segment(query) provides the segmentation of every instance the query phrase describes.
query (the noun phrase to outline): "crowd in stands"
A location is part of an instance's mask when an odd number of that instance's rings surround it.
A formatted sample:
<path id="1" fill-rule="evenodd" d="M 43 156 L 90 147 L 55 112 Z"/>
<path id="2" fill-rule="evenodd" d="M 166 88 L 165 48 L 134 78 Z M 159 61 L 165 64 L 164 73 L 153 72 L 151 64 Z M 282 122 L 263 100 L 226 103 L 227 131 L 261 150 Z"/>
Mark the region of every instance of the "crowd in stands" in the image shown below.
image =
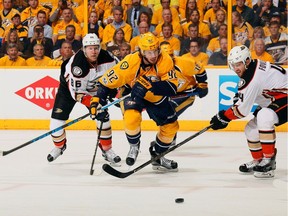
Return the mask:
<path id="1" fill-rule="evenodd" d="M 88 18 L 88 33 L 95 33 L 101 40 L 101 48 L 109 51 L 120 60 L 128 54 L 137 50 L 140 35 L 147 32 L 151 32 L 159 38 L 160 42 L 164 41 L 169 42 L 176 56 L 185 56 L 200 61 L 204 65 L 227 65 L 227 48 L 230 43 L 232 47 L 243 44 L 250 48 L 252 57 L 282 65 L 288 65 L 288 53 L 287 4 L 286 0 L 232 0 L 232 42 L 227 39 L 228 0 L 88 0 L 88 9 L 84 9 L 84 0 L 0 0 L 0 66 L 60 66 L 65 59 L 69 58 L 83 46 L 81 40 L 85 34 L 84 27 L 84 10 L 87 10 Z"/>

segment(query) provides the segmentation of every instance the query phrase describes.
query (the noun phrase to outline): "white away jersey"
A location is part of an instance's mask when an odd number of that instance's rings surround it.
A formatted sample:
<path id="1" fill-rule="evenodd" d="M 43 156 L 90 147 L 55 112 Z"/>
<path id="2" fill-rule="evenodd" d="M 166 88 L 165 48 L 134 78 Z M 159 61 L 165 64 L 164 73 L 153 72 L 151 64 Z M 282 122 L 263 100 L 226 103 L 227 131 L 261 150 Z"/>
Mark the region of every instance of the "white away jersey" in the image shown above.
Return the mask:
<path id="1" fill-rule="evenodd" d="M 79 50 L 76 54 L 72 56 L 69 60 L 64 62 L 61 67 L 61 75 L 60 79 L 61 85 L 63 85 L 67 88 L 69 88 L 71 95 L 74 100 L 78 101 L 78 99 L 84 95 L 91 95 L 93 96 L 96 92 L 98 83 L 98 79 L 103 75 L 105 71 L 109 69 L 117 63 L 115 58 L 106 51 L 105 50 L 101 50 L 98 57 L 97 66 L 93 66 L 93 64 L 89 63 L 82 50 Z"/>
<path id="2" fill-rule="evenodd" d="M 258 60 L 253 60 L 246 71 L 243 75 L 238 84 L 238 88 L 239 100 L 231 108 L 234 114 L 238 118 L 242 118 L 246 116 L 250 113 L 252 106 L 256 103 L 262 107 L 266 107 L 274 100 L 278 98 L 287 96 L 287 74 L 286 70 L 279 66 Z"/>

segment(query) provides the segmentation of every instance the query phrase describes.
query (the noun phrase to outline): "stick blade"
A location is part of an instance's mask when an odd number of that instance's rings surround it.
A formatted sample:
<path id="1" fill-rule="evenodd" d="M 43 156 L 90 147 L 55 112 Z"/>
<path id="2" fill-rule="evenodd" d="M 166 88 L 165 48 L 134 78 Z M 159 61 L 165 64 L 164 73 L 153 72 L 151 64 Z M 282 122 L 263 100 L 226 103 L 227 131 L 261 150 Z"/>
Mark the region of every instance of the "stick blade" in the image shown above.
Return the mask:
<path id="1" fill-rule="evenodd" d="M 111 165 L 107 164 L 103 164 L 102 167 L 103 170 L 107 173 L 113 176 L 118 178 L 122 178 L 122 179 L 127 177 L 134 173 L 133 171 L 128 171 L 130 172 L 123 173 L 113 168 Z"/>

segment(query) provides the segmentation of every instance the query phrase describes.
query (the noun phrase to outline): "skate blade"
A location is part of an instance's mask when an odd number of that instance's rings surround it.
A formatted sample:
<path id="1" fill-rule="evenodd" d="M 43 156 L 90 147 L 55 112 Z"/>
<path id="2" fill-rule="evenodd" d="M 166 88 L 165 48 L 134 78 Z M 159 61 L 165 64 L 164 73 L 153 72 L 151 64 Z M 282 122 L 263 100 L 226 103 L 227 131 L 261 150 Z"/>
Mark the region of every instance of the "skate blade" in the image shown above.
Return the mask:
<path id="1" fill-rule="evenodd" d="M 174 169 L 168 169 L 164 167 L 160 166 L 152 166 L 152 169 L 158 172 L 178 172 L 178 168 Z"/>
<path id="2" fill-rule="evenodd" d="M 259 178 L 273 178 L 274 176 L 274 170 L 270 170 L 272 171 L 264 172 L 254 172 L 254 177 Z"/>

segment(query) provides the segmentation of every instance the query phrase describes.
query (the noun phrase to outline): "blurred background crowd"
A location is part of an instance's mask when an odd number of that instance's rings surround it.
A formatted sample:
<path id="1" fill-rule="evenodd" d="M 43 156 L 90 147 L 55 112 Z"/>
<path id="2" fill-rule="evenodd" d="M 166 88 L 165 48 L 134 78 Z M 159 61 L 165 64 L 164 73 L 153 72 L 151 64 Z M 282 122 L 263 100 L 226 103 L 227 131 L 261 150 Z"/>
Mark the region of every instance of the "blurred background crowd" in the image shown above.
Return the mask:
<path id="1" fill-rule="evenodd" d="M 121 61 L 128 54 L 137 50 L 140 34 L 151 32 L 159 38 L 160 42 L 165 41 L 169 42 L 176 56 L 185 56 L 193 58 L 205 65 L 227 65 L 227 51 L 229 47 L 243 44 L 250 48 L 252 57 L 282 65 L 288 65 L 288 55 L 287 4 L 286 0 L 232 0 L 229 4 L 230 8 L 228 8 L 228 0 L 89 0 L 85 2 L 81 0 L 0 0 L 0 66 L 60 66 L 65 59 L 69 58 L 82 47 L 82 38 L 87 33 L 96 33 L 101 40 L 101 48 L 109 51 Z M 227 34 L 230 28 L 232 34 Z"/>

